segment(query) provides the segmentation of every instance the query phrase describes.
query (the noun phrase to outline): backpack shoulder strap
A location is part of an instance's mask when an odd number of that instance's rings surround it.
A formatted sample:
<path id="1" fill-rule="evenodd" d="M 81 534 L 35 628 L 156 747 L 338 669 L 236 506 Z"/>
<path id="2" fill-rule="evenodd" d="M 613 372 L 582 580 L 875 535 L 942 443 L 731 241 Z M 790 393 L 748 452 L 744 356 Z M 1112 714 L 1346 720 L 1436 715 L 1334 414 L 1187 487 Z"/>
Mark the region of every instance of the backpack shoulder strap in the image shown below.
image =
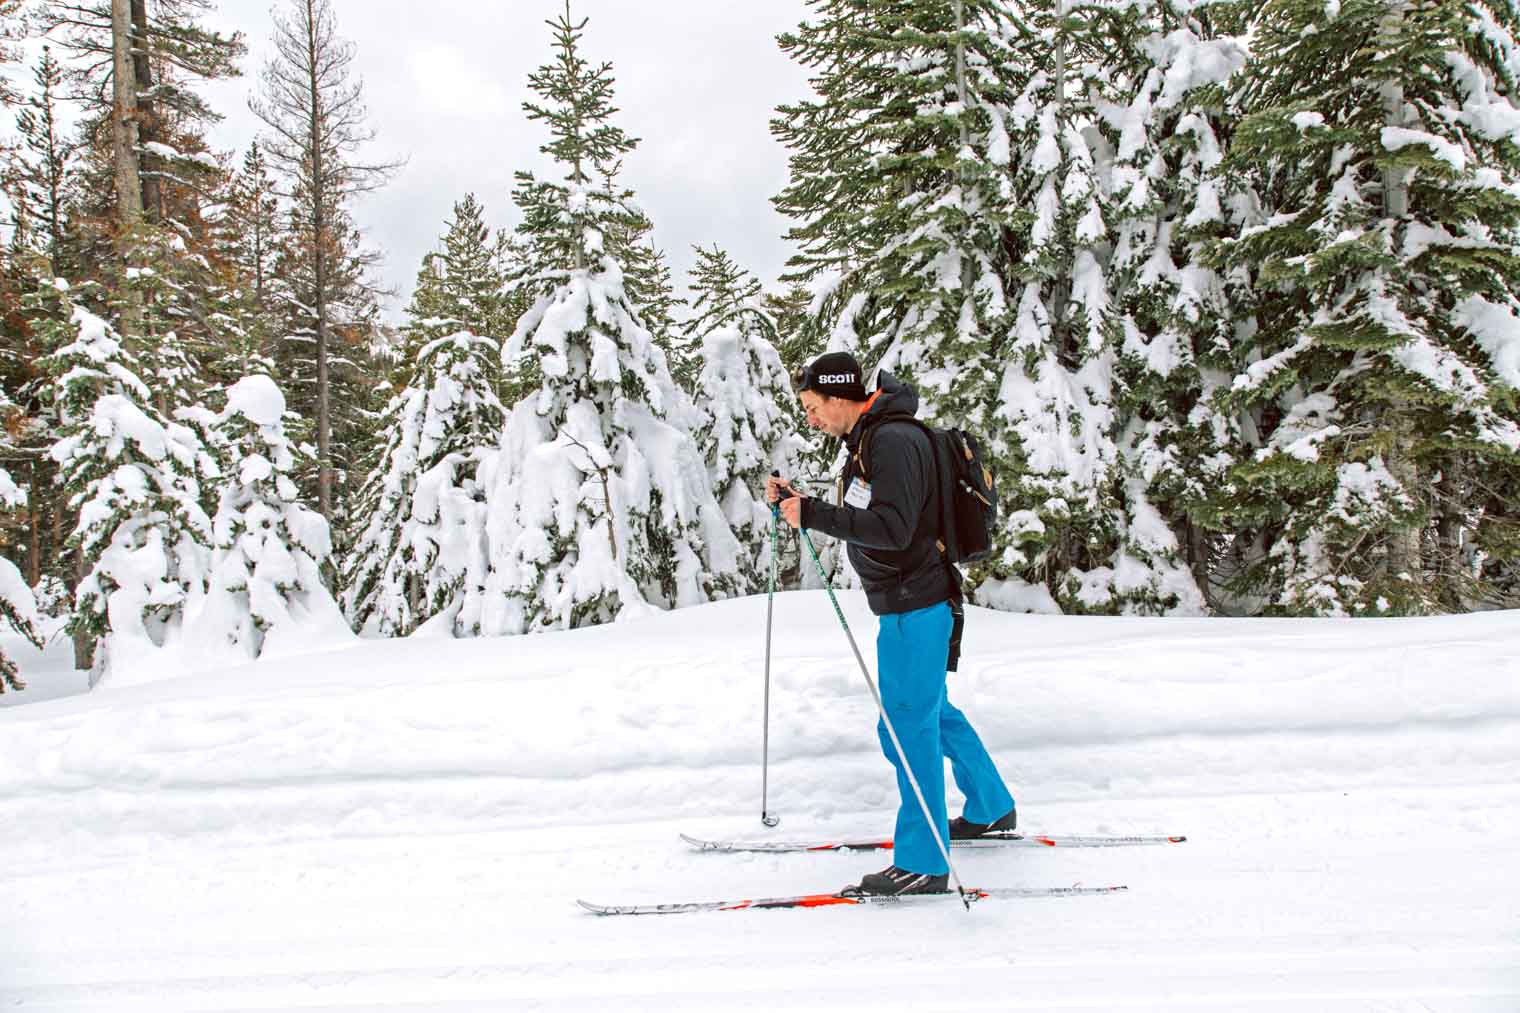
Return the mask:
<path id="1" fill-rule="evenodd" d="M 869 444 L 871 436 L 878 427 L 887 423 L 900 422 L 913 424 L 931 435 L 930 443 L 931 453 L 934 451 L 931 426 L 909 412 L 896 411 L 882 413 L 875 416 L 862 416 L 862 422 L 869 418 L 869 425 L 863 430 L 854 457 L 856 471 L 864 481 L 870 482 L 868 463 L 869 458 Z"/>

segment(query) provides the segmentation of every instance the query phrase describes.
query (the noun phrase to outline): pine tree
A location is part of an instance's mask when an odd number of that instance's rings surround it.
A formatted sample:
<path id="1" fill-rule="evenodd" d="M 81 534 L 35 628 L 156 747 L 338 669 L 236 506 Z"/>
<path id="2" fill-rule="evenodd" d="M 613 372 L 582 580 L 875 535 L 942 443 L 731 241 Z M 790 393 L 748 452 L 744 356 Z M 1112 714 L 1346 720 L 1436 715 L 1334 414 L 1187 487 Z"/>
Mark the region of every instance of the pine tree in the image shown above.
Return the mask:
<path id="1" fill-rule="evenodd" d="M 303 504 L 293 478 L 300 452 L 285 433 L 286 405 L 278 386 L 266 375 L 254 374 L 227 387 L 225 409 L 209 421 L 229 462 L 212 523 L 213 549 L 206 596 L 186 617 L 185 642 L 199 666 L 231 665 L 278 653 L 291 653 L 349 639 L 347 624 L 321 576 L 332 548 L 328 522 Z"/>
<path id="2" fill-rule="evenodd" d="M 316 502 L 322 503 L 322 489 L 341 500 L 352 494 L 364 476 L 376 417 L 385 404 L 378 392 L 387 369 L 371 345 L 379 325 L 378 296 L 369 276 L 379 258 L 377 252 L 362 247 L 356 226 L 345 210 L 325 212 L 323 234 L 328 237 L 319 261 L 312 258 L 308 226 L 314 211 L 305 190 L 298 190 L 276 255 L 271 299 L 279 319 L 278 336 L 272 356 L 285 382 L 285 393 L 292 408 L 309 426 L 300 438 L 314 440 L 319 453 L 302 464 L 301 483 Z M 325 458 L 322 452 L 322 418 L 327 418 Z M 319 291 L 323 292 L 321 313 L 317 309 Z"/>
<path id="3" fill-rule="evenodd" d="M 33 75 L 35 90 L 23 99 L 15 117 L 21 144 L 12 152 L 8 177 L 12 185 L 7 188 L 12 206 L 12 257 L 31 250 L 46 258 L 48 276 L 68 276 L 74 268 L 64 231 L 73 195 L 75 145 L 63 137 L 58 108 L 63 71 L 51 54 L 51 47 L 44 45 Z"/>
<path id="4" fill-rule="evenodd" d="M 270 131 L 263 144 L 271 169 L 290 183 L 292 219 L 284 275 L 292 317 L 289 338 L 310 343 L 312 368 L 299 373 L 307 389 L 295 392 L 304 415 L 309 392 L 317 439 L 317 497 L 323 517 L 332 518 L 335 489 L 358 455 L 342 441 L 344 424 L 334 413 L 354 401 L 334 394 L 334 373 L 358 365 L 359 349 L 373 326 L 372 291 L 363 281 L 366 258 L 359 250 L 349 207 L 355 196 L 380 188 L 400 163 L 361 163 L 357 152 L 374 138 L 367 126 L 361 84 L 351 77 L 356 48 L 339 36 L 330 0 L 289 0 L 286 15 L 275 17 L 275 55 L 264 65 L 262 97 L 251 106 Z"/>
<path id="5" fill-rule="evenodd" d="M 627 211 L 621 195 L 596 184 L 636 142 L 611 123 L 613 82 L 608 64 L 593 68 L 579 54 L 586 21 L 573 23 L 567 11 L 553 23 L 556 58 L 529 78 L 542 103 L 524 103 L 529 118 L 547 123 L 552 138 L 543 148 L 566 173 L 562 182 L 543 182 L 521 173 L 515 194 L 525 220 L 520 230 L 537 264 L 540 294 L 508 342 L 508 356 L 538 358 L 542 385 L 508 416 L 503 449 L 491 468 L 489 533 L 493 568 L 478 609 L 482 632 L 516 632 L 587 625 L 662 607 L 693 604 L 733 592 L 737 584 L 738 546 L 711 493 L 697 448 L 671 412 L 685 410 L 662 354 L 625 289 L 624 272 L 605 242 Z"/>
<path id="6" fill-rule="evenodd" d="M 218 118 L 194 90 L 199 82 L 234 76 L 245 47 L 240 35 L 223 35 L 202 25 L 199 17 L 213 6 L 210 0 L 162 0 L 149 8 L 148 0 L 48 0 L 35 11 L 39 30 L 55 39 L 70 57 L 66 74 L 73 96 L 87 109 L 85 131 L 95 134 L 109 160 L 110 183 L 98 189 L 110 195 L 111 212 L 107 229 L 118 280 L 130 269 L 151 266 L 165 274 L 161 253 L 180 241 L 197 250 L 204 232 L 199 218 L 200 198 L 213 184 L 221 168 L 208 156 L 202 135 L 207 125 Z M 141 328 L 138 294 L 124 287 L 120 325 L 126 335 L 134 340 Z M 157 226 L 168 230 L 169 238 L 151 236 Z M 140 247 L 145 237 L 153 238 L 149 250 Z"/>
<path id="7" fill-rule="evenodd" d="M 201 480 L 216 477 L 216 465 L 190 427 L 163 418 L 138 373 L 137 360 L 105 321 L 76 304 L 67 316 L 78 336 L 44 360 L 54 380 L 62 436 L 50 451 L 80 519 L 69 545 L 78 555 L 81 574 L 70 631 L 89 644 L 106 637 L 106 652 L 100 670 L 143 663 L 177 634 L 186 608 L 193 608 L 204 590 L 211 522 L 200 504 Z M 89 649 L 75 662 L 89 668 Z"/>
<path id="8" fill-rule="evenodd" d="M 1112 423 L 1103 439 L 1112 442 L 1113 463 L 1104 477 L 1107 531 L 1112 532 L 1112 561 L 1082 579 L 1089 600 L 1104 601 L 1099 575 L 1107 578 L 1105 609 L 1147 613 L 1202 612 L 1218 545 L 1195 519 L 1208 515 L 1203 505 L 1225 477 L 1239 438 L 1234 416 L 1214 410 L 1212 396 L 1229 376 L 1233 343 L 1226 281 L 1205 262 L 1209 241 L 1242 224 L 1225 204 L 1215 175 L 1229 127 L 1223 111 L 1226 82 L 1245 64 L 1246 51 L 1234 38 L 1218 36 L 1206 17 L 1227 5 L 1149 1 L 1074 9 L 1064 18 L 1065 44 L 1077 60 L 1095 118 L 1082 131 L 1108 142 L 1093 146 L 1102 224 L 1109 242 L 1091 247 L 1094 270 L 1102 271 L 1101 326 Z"/>
<path id="9" fill-rule="evenodd" d="M 1100 165 L 1097 71 L 1066 52 L 1081 30 L 1051 3 L 936 2 L 818 0 L 819 18 L 780 38 L 783 49 L 812 69 L 819 100 L 781 107 L 772 129 L 791 149 L 792 183 L 775 204 L 804 223 L 789 233 L 803 247 L 785 280 L 810 282 L 818 329 L 830 347 L 854 348 L 864 360 L 901 372 L 921 391 L 925 416 L 982 433 L 998 466 L 1006 523 L 999 534 L 1002 555 L 972 575 L 981 602 L 1013 608 L 1032 598 L 1045 608 L 1118 609 L 1110 584 L 1124 528 L 1110 353 L 1105 347 L 1108 295 L 1100 260 L 1112 245 L 1103 219 Z"/>
<path id="10" fill-rule="evenodd" d="M 25 582 L 35 586 L 56 569 L 62 523 L 54 520 L 67 512 L 54 479 L 57 472 L 45 451 L 57 439 L 44 397 L 47 383 L 38 362 L 49 349 L 44 345 L 45 325 L 60 322 L 35 318 L 56 311 L 56 304 L 36 300 L 39 284 L 52 288 L 52 279 L 78 273 L 78 229 L 71 224 L 78 198 L 77 147 L 64 137 L 60 105 L 62 71 L 48 46 L 44 46 L 32 73 L 33 89 L 17 99 L 16 122 L 20 142 L 8 152 L 5 184 L 12 211 L 11 242 L 0 275 L 0 397 L 11 401 L 6 458 L 24 495 L 26 534 Z"/>
<path id="11" fill-rule="evenodd" d="M 422 349 L 463 326 L 448 314 L 450 301 L 444 290 L 443 270 L 440 253 L 430 252 L 424 256 L 416 278 L 411 299 L 405 311 L 405 322 L 401 328 L 401 349 L 396 362 L 395 378 L 402 387 L 410 383 L 420 363 Z"/>
<path id="12" fill-rule="evenodd" d="M 280 214 L 279 201 L 262 152 L 255 141 L 245 154 L 240 170 L 228 174 L 221 189 L 220 212 L 212 222 L 214 270 L 205 297 L 210 317 L 223 338 L 211 358 L 209 372 L 220 383 L 229 384 L 249 374 L 277 374 L 273 354 L 281 322 L 274 269 L 279 244 Z"/>
<path id="13" fill-rule="evenodd" d="M 758 591 L 766 586 L 770 565 L 771 510 L 764 497 L 765 481 L 774 470 L 787 477 L 800 476 L 802 456 L 812 448 L 798 434 L 802 427 L 787 370 L 775 348 L 776 326 L 760 306 L 761 285 L 716 245 L 709 251 L 698 246 L 691 284 L 693 317 L 684 327 L 685 340 L 700 350 L 694 386 L 697 427 L 693 434 L 704 457 L 715 496 L 741 545 L 742 591 Z M 788 529 L 777 562 L 779 571 L 790 574 L 800 565 L 799 542 Z"/>
<path id="14" fill-rule="evenodd" d="M 1020 70 L 1007 116 L 1013 205 L 1022 209 L 1006 239 L 1015 279 L 1012 322 L 997 349 L 1002 375 L 989 435 L 995 458 L 1005 465 L 1000 488 L 1008 510 L 1001 534 L 1004 548 L 977 600 L 992 604 L 1096 612 L 1120 611 L 1126 603 L 1116 580 L 1127 525 L 1122 496 L 1125 484 L 1117 441 L 1120 423 L 1114 385 L 1114 330 L 1110 326 L 1112 296 L 1105 255 L 1114 246 L 1103 206 L 1104 149 L 1100 105 L 1109 98 L 1101 55 L 1092 50 L 1091 7 L 1068 11 L 1066 0 L 1045 0 L 1022 7 L 1013 17 L 1016 43 L 1009 62 Z"/>
<path id="15" fill-rule="evenodd" d="M 1266 550 L 1243 575 L 1243 586 L 1267 598 L 1273 611 L 1318 614 L 1416 613 L 1467 607 L 1491 597 L 1494 575 L 1514 560 L 1514 504 L 1496 509 L 1486 491 L 1511 487 L 1520 452 L 1516 391 L 1520 386 L 1520 305 L 1513 294 L 1520 209 L 1515 187 L 1520 155 L 1515 138 L 1515 12 L 1511 4 L 1461 0 L 1351 0 L 1331 5 L 1279 0 L 1265 5 L 1254 26 L 1253 63 L 1242 93 L 1245 112 L 1226 164 L 1263 194 L 1265 221 L 1221 248 L 1226 264 L 1250 272 L 1256 290 L 1254 347 L 1230 385 L 1229 400 L 1254 420 L 1256 453 L 1235 469 L 1226 510 L 1237 526 L 1258 532 Z"/>
<path id="16" fill-rule="evenodd" d="M 498 329 L 502 322 L 501 294 L 505 279 L 501 276 L 489 228 L 484 221 L 484 210 L 472 194 L 467 194 L 463 200 L 455 204 L 442 241 L 440 267 L 443 301 L 443 316 L 452 320 L 452 331 L 465 330 L 482 337 L 503 341 L 511 331 L 502 332 Z"/>
<path id="17" fill-rule="evenodd" d="M 503 263 L 504 244 L 492 240 L 491 231 L 484 221 L 484 210 L 471 193 L 455 204 L 438 250 L 424 256 L 406 313 L 398 375 L 399 386 L 410 384 L 422 347 L 461 331 L 502 342 L 515 325 L 516 307 L 504 290 L 507 280 Z"/>
<path id="18" fill-rule="evenodd" d="M 1234 305 L 1249 303 L 1249 289 L 1218 271 L 1208 255 L 1213 242 L 1256 223 L 1250 193 L 1229 194 L 1218 171 L 1236 119 L 1229 107 L 1229 83 L 1245 64 L 1247 53 L 1231 32 L 1241 32 L 1240 5 L 1228 2 L 1195 4 L 1158 0 L 1115 9 L 1095 24 L 1097 44 L 1117 70 L 1105 119 L 1115 146 L 1105 213 L 1116 241 L 1110 267 L 1120 354 L 1115 366 L 1122 433 L 1119 446 L 1127 475 L 1124 498 L 1130 522 L 1124 551 L 1141 565 L 1128 597 L 1146 599 L 1151 610 L 1165 611 L 1168 591 L 1183 605 L 1196 607 L 1195 587 L 1211 607 L 1237 607 L 1216 588 L 1219 571 L 1229 565 L 1232 532 L 1219 523 L 1215 499 L 1242 447 L 1238 414 L 1218 408 L 1217 397 L 1232 375 L 1236 345 Z M 1192 575 L 1188 582 L 1176 568 L 1185 559 Z"/>
<path id="19" fill-rule="evenodd" d="M 780 292 L 765 292 L 761 295 L 762 307 L 775 324 L 777 332 L 776 347 L 790 374 L 810 360 L 809 351 L 821 346 L 814 315 L 810 310 L 814 300 L 811 290 L 806 285 L 794 281 Z"/>
<path id="20" fill-rule="evenodd" d="M 38 648 L 42 648 L 42 640 L 37 629 L 37 605 L 31 589 L 16 566 L 8 558 L 0 557 L 0 619 L 8 629 L 21 635 Z M 27 491 L 18 486 L 4 468 L 0 468 L 0 508 L 17 509 L 27 506 Z M 0 695 L 9 690 L 21 691 L 25 686 L 14 661 L 0 649 Z M 15 412 L 15 407 L 0 391 L 0 419 Z"/>
<path id="21" fill-rule="evenodd" d="M 501 352 L 496 341 L 461 330 L 430 342 L 419 351 L 412 383 L 393 398 L 385 412 L 386 446 L 379 463 L 366 480 L 355 513 L 357 534 L 344 576 L 343 608 L 357 629 L 373 621 L 384 635 L 408 635 L 429 618 L 448 612 L 455 635 L 472 635 L 479 630 L 478 616 L 460 613 L 468 590 L 477 604 L 488 564 L 484 526 L 485 496 L 478 469 L 499 441 L 505 413 L 493 390 Z"/>
<path id="22" fill-rule="evenodd" d="M 832 342 L 863 350 L 867 360 L 901 373 L 920 390 L 928 417 L 980 425 L 993 392 L 980 378 L 994 376 L 990 358 L 994 337 L 1007 329 L 1010 312 L 1005 293 L 1011 280 L 1005 238 L 1017 212 L 1007 181 L 1010 153 L 1006 123 L 1016 82 L 1006 7 L 993 0 L 875 0 L 865 3 L 819 0 L 822 17 L 779 39 L 793 59 L 820 72 L 814 83 L 820 99 L 782 107 L 772 129 L 791 150 L 792 183 L 775 201 L 781 211 L 804 222 L 788 234 L 803 245 L 787 279 L 824 282 L 833 288 L 821 307 Z"/>

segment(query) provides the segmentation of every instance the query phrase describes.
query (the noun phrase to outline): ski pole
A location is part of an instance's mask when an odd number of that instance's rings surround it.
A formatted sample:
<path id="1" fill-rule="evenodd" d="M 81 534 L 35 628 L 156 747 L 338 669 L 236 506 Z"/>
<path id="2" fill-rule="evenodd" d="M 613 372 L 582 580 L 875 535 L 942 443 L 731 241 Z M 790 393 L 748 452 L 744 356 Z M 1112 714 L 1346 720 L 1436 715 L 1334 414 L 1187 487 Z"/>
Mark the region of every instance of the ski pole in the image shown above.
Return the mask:
<path id="1" fill-rule="evenodd" d="M 803 528 L 801 532 L 803 540 L 817 569 L 862 673 L 876 703 L 880 716 L 937 845 L 946 862 L 949 874 L 967 910 L 971 908 L 971 901 L 950 858 L 949 851 L 934 817 L 930 810 L 920 785 L 909 764 L 904 750 L 889 717 L 876 683 L 872 677 L 855 640 L 807 530 Z"/>
<path id="2" fill-rule="evenodd" d="M 761 822 L 768 827 L 776 827 L 780 819 L 767 813 L 768 791 L 768 741 L 771 651 L 772 637 L 773 607 L 777 573 L 777 560 L 778 528 L 780 516 L 778 504 L 771 503 L 772 522 L 771 529 L 764 674 L 764 703 L 762 771 L 762 803 Z M 773 471 L 772 475 L 779 478 L 779 471 Z"/>

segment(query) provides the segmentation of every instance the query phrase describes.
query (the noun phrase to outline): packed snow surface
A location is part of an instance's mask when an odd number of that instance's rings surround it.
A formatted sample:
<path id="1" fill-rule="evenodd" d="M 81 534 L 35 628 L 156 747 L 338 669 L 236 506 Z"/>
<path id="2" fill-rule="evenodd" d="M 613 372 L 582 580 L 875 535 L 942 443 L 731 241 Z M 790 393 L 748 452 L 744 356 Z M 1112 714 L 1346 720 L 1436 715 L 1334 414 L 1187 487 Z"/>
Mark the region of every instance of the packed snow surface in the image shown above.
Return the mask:
<path id="1" fill-rule="evenodd" d="M 1453 1011 L 1520 1010 L 1520 616 L 1512 612 L 1417 620 L 1098 619 L 970 611 L 964 661 L 949 690 L 976 724 L 1019 798 L 1021 828 L 1034 832 L 1187 834 L 1188 843 L 1154 848 L 956 853 L 962 879 L 983 886 L 1129 885 L 1129 893 L 1094 897 L 929 905 L 598 919 L 573 901 L 632 903 L 781 895 L 837 888 L 887 864 L 887 854 L 713 855 L 688 852 L 676 835 L 794 838 L 889 833 L 896 793 L 873 731 L 874 706 L 823 592 L 778 595 L 771 686 L 769 807 L 783 822 L 772 831 L 759 824 L 765 597 L 739 599 L 587 630 L 524 637 L 377 641 L 193 676 L 73 695 L 61 639 L 43 653 L 6 639 L 30 687 L 0 703 L 0 1010 L 901 1010 L 1115 1009 Z M 875 627 L 858 593 L 841 599 L 868 660 Z"/>

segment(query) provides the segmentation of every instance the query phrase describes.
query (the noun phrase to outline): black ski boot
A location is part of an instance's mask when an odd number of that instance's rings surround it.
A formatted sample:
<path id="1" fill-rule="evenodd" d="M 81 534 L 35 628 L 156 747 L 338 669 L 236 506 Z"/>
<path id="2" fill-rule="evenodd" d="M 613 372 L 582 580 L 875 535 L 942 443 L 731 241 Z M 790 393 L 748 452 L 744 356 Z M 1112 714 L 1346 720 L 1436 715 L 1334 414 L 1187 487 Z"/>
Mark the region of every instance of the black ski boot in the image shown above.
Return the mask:
<path id="1" fill-rule="evenodd" d="M 866 875 L 859 884 L 844 888 L 840 893 L 848 895 L 894 896 L 924 894 L 940 894 L 948 892 L 948 874 L 933 875 L 914 873 L 893 865 L 882 871 Z"/>
<path id="2" fill-rule="evenodd" d="M 950 836 L 952 840 L 976 839 L 981 837 L 1007 835 L 1017 828 L 1017 811 L 1015 807 L 1004 816 L 990 824 L 982 824 L 971 822 L 962 817 L 956 818 L 949 823 Z"/>

